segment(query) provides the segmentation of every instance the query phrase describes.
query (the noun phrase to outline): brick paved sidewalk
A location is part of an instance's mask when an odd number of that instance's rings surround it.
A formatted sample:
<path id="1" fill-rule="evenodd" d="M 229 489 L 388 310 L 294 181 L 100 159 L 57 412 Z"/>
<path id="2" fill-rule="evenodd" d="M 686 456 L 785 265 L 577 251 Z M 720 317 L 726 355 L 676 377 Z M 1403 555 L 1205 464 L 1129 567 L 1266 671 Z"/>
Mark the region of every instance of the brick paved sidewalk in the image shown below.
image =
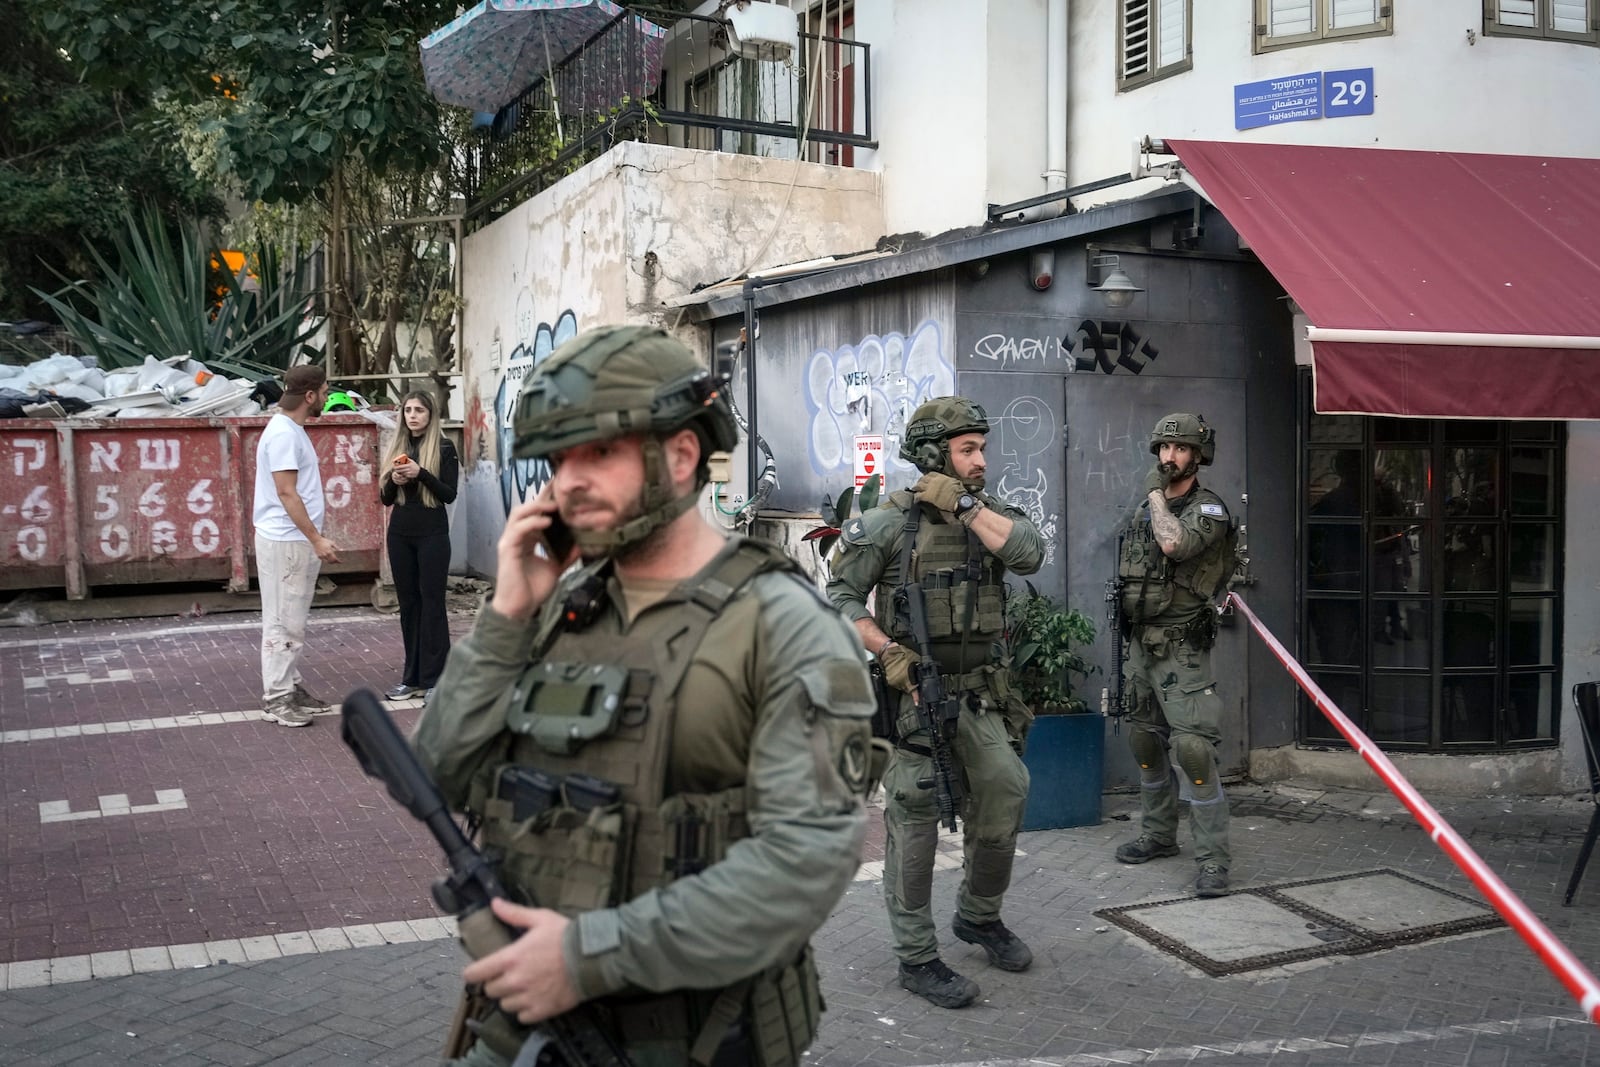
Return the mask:
<path id="1" fill-rule="evenodd" d="M 0 828 L 8 845 L 0 892 L 0 1065 L 433 1064 L 456 990 L 462 957 L 424 898 L 438 863 L 372 784 L 335 756 L 331 722 L 292 732 L 251 720 L 250 630 L 163 622 L 0 632 L 0 731 L 52 730 L 50 739 L 0 742 Z M 1562 1065 L 1600 1062 L 1591 1024 L 1517 936 L 1504 929 L 1222 978 L 1209 977 L 1092 913 L 1105 908 L 1187 895 L 1194 871 L 1188 856 L 1133 867 L 1110 862 L 1112 848 L 1133 832 L 1133 797 L 1111 795 L 1101 826 L 1023 834 L 1005 919 L 1035 949 L 1036 965 L 1024 975 L 999 972 L 946 932 L 959 876 L 957 842 L 948 841 L 934 888 L 947 962 L 983 985 L 981 1001 L 959 1013 L 938 1010 L 898 989 L 875 864 L 870 861 L 816 940 L 829 1011 L 807 1062 L 818 1066 L 1227 1063 L 1232 1064 Z M 1301 785 L 1231 788 L 1238 888 L 1388 868 L 1473 897 L 1476 892 L 1388 795 L 1321 791 Z M 1572 799 L 1433 799 L 1434 805 L 1582 961 L 1600 960 L 1600 871 L 1592 872 L 1573 909 L 1559 904 L 1591 806 Z M 77 775 L 128 774 L 154 761 L 189 791 L 186 810 L 40 826 L 39 790 Z M 318 613 L 310 677 L 331 697 L 343 681 L 386 686 L 399 638 L 393 617 Z M 263 806 L 314 786 L 331 810 L 297 827 L 264 822 L 255 835 L 299 847 L 269 849 L 270 866 L 244 872 L 229 819 L 206 814 L 229 795 L 220 766 L 236 766 L 241 789 Z M 147 974 L 117 968 L 151 920 L 131 924 L 121 898 L 138 898 L 170 871 L 145 859 L 155 844 L 183 874 L 162 884 L 203 913 L 197 920 L 171 901 L 170 930 L 193 943 Z M 62 727 L 206 710 L 242 718 L 140 731 L 124 739 L 73 735 Z M 54 944 L 89 953 L 45 987 L 18 965 L 58 951 L 18 936 L 45 923 Z M 158 657 L 220 657 L 226 668 L 174 687 L 137 674 Z M 280 915 L 250 885 L 280 885 L 300 897 L 299 868 L 334 867 L 340 875 Z M 383 839 L 325 835 L 356 811 Z M 48 877 L 27 872 L 28 847 L 53 859 Z M 19 691 L 21 676 L 84 676 Z M 875 823 L 867 860 L 881 860 L 881 827 Z M 361 885 L 374 895 L 353 908 L 348 898 Z"/>

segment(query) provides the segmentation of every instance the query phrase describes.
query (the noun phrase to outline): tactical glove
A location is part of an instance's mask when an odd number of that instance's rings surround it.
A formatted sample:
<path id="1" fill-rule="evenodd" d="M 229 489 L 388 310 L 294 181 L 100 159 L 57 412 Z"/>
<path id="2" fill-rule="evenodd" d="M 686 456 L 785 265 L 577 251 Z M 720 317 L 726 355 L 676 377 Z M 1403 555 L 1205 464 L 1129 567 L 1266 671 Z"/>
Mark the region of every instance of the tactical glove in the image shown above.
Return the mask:
<path id="1" fill-rule="evenodd" d="M 1153 491 L 1164 491 L 1167 484 L 1167 479 L 1158 462 L 1152 467 L 1147 475 L 1144 488 L 1146 496 Z"/>
<path id="2" fill-rule="evenodd" d="M 883 667 L 885 678 L 891 686 L 908 693 L 913 692 L 915 688 L 911 675 L 912 666 L 919 661 L 919 657 L 910 649 L 898 644 L 891 644 L 878 658 Z"/>
<path id="3" fill-rule="evenodd" d="M 948 517 L 953 517 L 961 496 L 967 491 L 960 481 L 948 475 L 931 471 L 923 475 L 912 488 L 915 500 L 930 505 Z"/>

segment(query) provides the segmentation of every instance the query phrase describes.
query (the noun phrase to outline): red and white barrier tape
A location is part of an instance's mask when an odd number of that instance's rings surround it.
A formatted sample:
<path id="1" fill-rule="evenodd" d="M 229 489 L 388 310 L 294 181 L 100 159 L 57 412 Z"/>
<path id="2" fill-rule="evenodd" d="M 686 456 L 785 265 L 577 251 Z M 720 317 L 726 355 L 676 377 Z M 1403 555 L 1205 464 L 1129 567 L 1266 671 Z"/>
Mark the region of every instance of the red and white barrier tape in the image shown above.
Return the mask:
<path id="1" fill-rule="evenodd" d="M 1420 822 L 1432 839 L 1481 891 L 1579 1003 L 1589 1021 L 1600 1024 L 1600 983 L 1524 904 L 1400 773 L 1385 754 L 1339 709 L 1236 592 L 1227 598 L 1248 619 L 1253 629 L 1313 702 Z"/>

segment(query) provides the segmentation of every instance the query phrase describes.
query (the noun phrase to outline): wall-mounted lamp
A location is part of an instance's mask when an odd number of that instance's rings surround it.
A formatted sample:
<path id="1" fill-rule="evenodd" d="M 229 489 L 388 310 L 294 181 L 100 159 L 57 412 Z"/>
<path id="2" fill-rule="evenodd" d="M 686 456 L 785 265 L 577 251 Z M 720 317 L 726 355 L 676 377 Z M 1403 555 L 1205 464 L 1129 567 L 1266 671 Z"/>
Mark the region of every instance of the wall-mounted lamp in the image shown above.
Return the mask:
<path id="1" fill-rule="evenodd" d="M 1096 254 L 1090 253 L 1086 282 L 1092 290 L 1103 294 L 1107 307 L 1113 309 L 1121 309 L 1129 306 L 1137 293 L 1145 291 L 1136 285 L 1120 265 L 1120 256 L 1113 254 Z"/>

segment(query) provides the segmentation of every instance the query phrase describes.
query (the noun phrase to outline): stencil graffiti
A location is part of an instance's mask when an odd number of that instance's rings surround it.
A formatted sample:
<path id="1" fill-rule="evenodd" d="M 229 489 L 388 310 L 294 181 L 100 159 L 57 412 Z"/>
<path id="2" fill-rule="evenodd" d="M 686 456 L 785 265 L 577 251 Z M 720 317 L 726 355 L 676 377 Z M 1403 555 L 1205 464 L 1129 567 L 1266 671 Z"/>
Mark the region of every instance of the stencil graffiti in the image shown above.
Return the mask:
<path id="1" fill-rule="evenodd" d="M 1055 415 L 1050 406 L 1037 396 L 1023 395 L 1011 400 L 997 419 L 992 419 L 986 458 L 989 463 L 988 485 L 995 495 L 1022 509 L 1044 536 L 1046 567 L 1056 561 L 1060 514 L 1046 510 L 1050 490 L 1047 473 L 1037 459 L 1049 455 L 1057 446 L 1058 433 Z"/>
<path id="2" fill-rule="evenodd" d="M 516 398 L 526 373 L 546 358 L 555 347 L 574 336 L 578 332 L 575 314 L 568 309 L 558 317 L 554 325 L 539 323 L 536 328 L 531 326 L 531 310 L 527 322 L 518 322 L 521 341 L 504 365 L 495 399 L 496 438 L 502 501 L 507 514 L 517 504 L 540 491 L 549 479 L 549 466 L 544 460 L 526 459 L 518 460 L 513 457 L 514 432 L 513 423 Z M 523 318 L 519 302 L 519 319 Z"/>
<path id="3" fill-rule="evenodd" d="M 837 475 L 847 479 L 853 474 L 853 440 L 857 434 L 882 433 L 885 437 L 886 476 L 913 470 L 897 457 L 899 446 L 908 417 L 918 404 L 929 398 L 954 394 L 954 365 L 946 352 L 939 324 L 930 319 L 920 324 L 909 337 L 898 332 L 862 337 L 857 343 L 814 351 L 806 366 L 803 394 L 808 413 L 807 452 L 813 472 L 825 478 Z"/>

